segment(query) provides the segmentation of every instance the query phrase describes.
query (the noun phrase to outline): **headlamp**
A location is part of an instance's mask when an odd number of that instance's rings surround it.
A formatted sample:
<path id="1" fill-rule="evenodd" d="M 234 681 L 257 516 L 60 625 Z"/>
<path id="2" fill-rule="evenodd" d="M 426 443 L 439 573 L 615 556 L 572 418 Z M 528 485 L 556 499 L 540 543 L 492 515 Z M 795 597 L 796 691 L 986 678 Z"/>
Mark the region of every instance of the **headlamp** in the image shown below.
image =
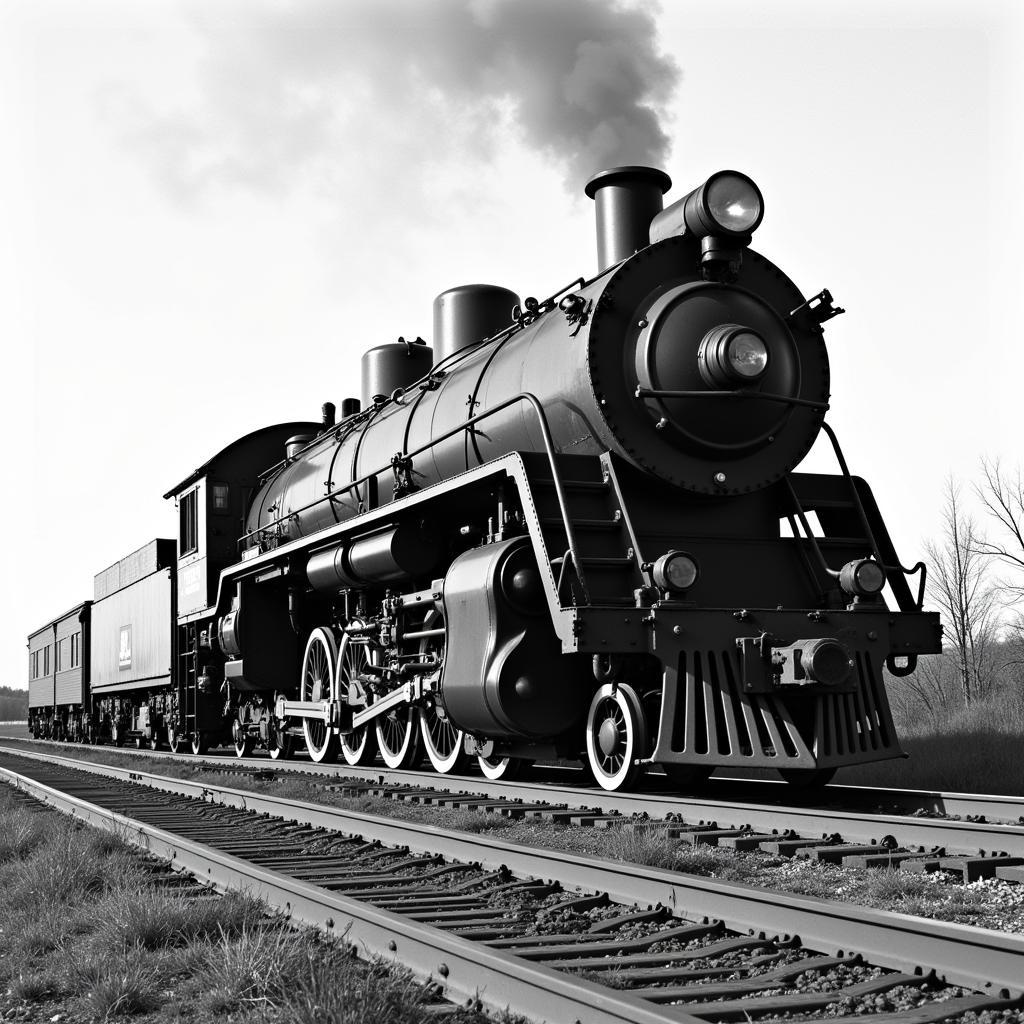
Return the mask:
<path id="1" fill-rule="evenodd" d="M 699 573 L 696 561 L 686 552 L 672 550 L 661 556 L 654 564 L 652 568 L 652 577 L 654 584 L 662 590 L 677 591 L 681 592 L 689 589 L 695 583 Z"/>
<path id="2" fill-rule="evenodd" d="M 753 330 L 736 324 L 726 324 L 714 328 L 705 335 L 698 350 L 698 369 L 705 383 L 714 388 L 727 389 L 754 383 L 762 378 L 767 370 L 769 362 L 769 350 L 763 338 Z"/>
<path id="3" fill-rule="evenodd" d="M 715 224 L 719 233 L 738 234 L 750 234 L 760 223 L 763 216 L 763 199 L 757 187 L 751 179 L 735 171 L 722 171 L 712 176 L 704 186 L 701 207 L 708 214 Z"/>
<path id="4" fill-rule="evenodd" d="M 751 178 L 737 171 L 725 170 L 715 173 L 702 185 L 655 216 L 651 223 L 650 238 L 652 243 L 680 234 L 691 234 L 701 238 L 713 237 L 742 246 L 749 243 L 749 237 L 762 221 L 764 210 L 762 194 Z"/>
<path id="5" fill-rule="evenodd" d="M 839 579 L 840 585 L 845 592 L 856 597 L 873 597 L 880 593 L 885 586 L 886 578 L 884 570 L 878 563 L 871 559 L 861 559 L 846 563 L 840 572 Z"/>

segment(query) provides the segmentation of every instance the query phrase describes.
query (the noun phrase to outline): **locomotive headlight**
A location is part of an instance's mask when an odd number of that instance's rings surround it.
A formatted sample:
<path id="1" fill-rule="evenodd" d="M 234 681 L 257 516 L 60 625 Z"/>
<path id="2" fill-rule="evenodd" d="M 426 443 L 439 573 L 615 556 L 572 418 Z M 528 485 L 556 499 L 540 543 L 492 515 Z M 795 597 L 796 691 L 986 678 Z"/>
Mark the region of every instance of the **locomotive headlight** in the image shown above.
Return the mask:
<path id="1" fill-rule="evenodd" d="M 763 216 L 763 199 L 759 190 L 752 180 L 745 175 L 734 171 L 722 171 L 712 176 L 704 186 L 703 205 L 721 232 L 732 234 L 749 234 L 758 226 Z"/>
<path id="2" fill-rule="evenodd" d="M 729 340 L 726 350 L 726 359 L 732 371 L 740 377 L 750 380 L 759 378 L 767 368 L 768 360 L 768 353 L 766 344 L 759 336 L 749 331 L 743 331 Z"/>
<path id="3" fill-rule="evenodd" d="M 650 239 L 652 243 L 681 234 L 689 234 L 701 238 L 715 237 L 720 244 L 732 243 L 739 248 L 749 244 L 750 236 L 760 224 L 764 213 L 763 197 L 758 187 L 748 176 L 734 170 L 724 170 L 715 173 L 702 185 L 655 216 L 651 222 Z"/>
<path id="4" fill-rule="evenodd" d="M 750 328 L 735 324 L 725 324 L 714 328 L 705 335 L 698 349 L 698 369 L 705 383 L 716 389 L 727 389 L 754 383 L 762 378 L 767 371 L 770 359 L 769 349 L 763 338 Z"/>
<path id="5" fill-rule="evenodd" d="M 652 568 L 652 580 L 660 589 L 680 592 L 688 590 L 696 582 L 699 572 L 696 561 L 686 552 L 672 550 L 661 556 L 654 564 Z"/>
<path id="6" fill-rule="evenodd" d="M 884 570 L 878 563 L 871 559 L 861 559 L 846 563 L 840 572 L 839 579 L 840 585 L 845 592 L 855 597 L 872 597 L 881 592 L 886 582 Z"/>

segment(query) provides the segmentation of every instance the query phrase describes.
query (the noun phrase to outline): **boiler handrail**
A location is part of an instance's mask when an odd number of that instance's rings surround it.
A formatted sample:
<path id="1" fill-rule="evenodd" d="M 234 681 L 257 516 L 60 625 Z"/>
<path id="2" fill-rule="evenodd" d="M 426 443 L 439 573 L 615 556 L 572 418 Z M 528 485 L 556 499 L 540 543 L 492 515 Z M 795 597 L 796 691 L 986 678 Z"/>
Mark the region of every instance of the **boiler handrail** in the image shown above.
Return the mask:
<path id="1" fill-rule="evenodd" d="M 574 571 L 581 590 L 584 603 L 589 603 L 589 594 L 578 554 L 575 534 L 568 512 L 568 503 L 556 458 L 557 454 L 544 410 L 538 398 L 531 393 L 522 392 L 468 419 L 413 450 L 397 454 L 400 459 L 411 459 L 462 432 L 466 432 L 483 420 L 520 402 L 525 402 L 533 409 L 539 424 L 546 454 L 548 459 Z M 239 544 L 298 515 L 355 489 L 391 469 L 394 463 L 390 459 L 386 464 L 294 510 L 242 535 L 239 539 Z"/>

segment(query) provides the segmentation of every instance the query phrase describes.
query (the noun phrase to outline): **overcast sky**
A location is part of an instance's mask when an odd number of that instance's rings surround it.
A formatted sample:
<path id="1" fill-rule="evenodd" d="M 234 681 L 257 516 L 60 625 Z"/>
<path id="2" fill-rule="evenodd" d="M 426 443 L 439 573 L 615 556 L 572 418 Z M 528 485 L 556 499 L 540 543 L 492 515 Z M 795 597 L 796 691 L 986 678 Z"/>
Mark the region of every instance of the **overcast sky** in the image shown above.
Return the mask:
<path id="1" fill-rule="evenodd" d="M 746 170 L 764 190 L 767 214 L 753 244 L 810 295 L 827 286 L 848 313 L 829 324 L 834 424 L 853 470 L 869 480 L 906 564 L 938 530 L 944 478 L 973 479 L 982 454 L 1020 462 L 1021 183 L 1024 179 L 1020 4 L 1013 2 L 690 2 L 624 4 L 570 0 L 208 2 L 8 0 L 0 4 L 0 290 L 4 437 L 0 682 L 26 685 L 26 633 L 92 593 L 93 574 L 154 536 L 174 536 L 174 511 L 160 494 L 230 440 L 269 422 L 318 417 L 320 403 L 357 393 L 361 351 L 401 335 L 430 337 L 432 298 L 448 286 L 485 280 L 541 297 L 595 267 L 592 204 L 581 193 L 586 177 L 607 162 L 660 162 L 675 183 L 669 202 L 724 166 Z M 830 471 L 831 463 L 816 450 L 804 467 Z"/>

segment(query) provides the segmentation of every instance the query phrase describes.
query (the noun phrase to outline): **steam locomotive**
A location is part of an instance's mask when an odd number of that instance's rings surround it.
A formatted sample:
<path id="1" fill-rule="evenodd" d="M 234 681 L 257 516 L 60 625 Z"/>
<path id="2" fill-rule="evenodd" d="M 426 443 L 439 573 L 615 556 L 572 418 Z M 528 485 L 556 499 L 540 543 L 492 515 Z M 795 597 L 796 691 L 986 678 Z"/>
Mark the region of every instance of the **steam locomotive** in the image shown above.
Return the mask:
<path id="1" fill-rule="evenodd" d="M 410 768 L 426 759 L 436 772 L 458 772 L 473 758 L 488 778 L 509 777 L 538 758 L 579 758 L 605 790 L 627 789 L 651 765 L 685 789 L 722 767 L 771 767 L 795 785 L 823 783 L 842 765 L 900 756 L 882 676 L 913 672 L 917 657 L 942 648 L 938 615 L 922 611 L 924 565 L 903 568 L 867 484 L 851 474 L 829 424 L 829 365 L 821 325 L 840 312 L 826 290 L 807 300 L 781 270 L 749 247 L 764 214 L 762 193 L 747 175 L 724 170 L 665 208 L 670 179 L 660 170 L 629 165 L 598 173 L 585 187 L 596 208 L 599 270 L 538 301 L 489 284 L 452 288 L 435 299 L 433 345 L 401 339 L 364 353 L 361 398 L 324 406 L 321 421 L 271 425 L 235 441 L 166 492 L 178 508 L 178 541 L 157 541 L 98 575 L 95 597 L 30 636 L 31 725 L 38 734 L 202 750 L 229 741 L 241 757 L 258 745 L 285 759 L 300 742 L 314 761 Z M 839 468 L 832 476 L 793 472 L 823 430 Z M 56 659 L 78 624 L 78 664 Z"/>

